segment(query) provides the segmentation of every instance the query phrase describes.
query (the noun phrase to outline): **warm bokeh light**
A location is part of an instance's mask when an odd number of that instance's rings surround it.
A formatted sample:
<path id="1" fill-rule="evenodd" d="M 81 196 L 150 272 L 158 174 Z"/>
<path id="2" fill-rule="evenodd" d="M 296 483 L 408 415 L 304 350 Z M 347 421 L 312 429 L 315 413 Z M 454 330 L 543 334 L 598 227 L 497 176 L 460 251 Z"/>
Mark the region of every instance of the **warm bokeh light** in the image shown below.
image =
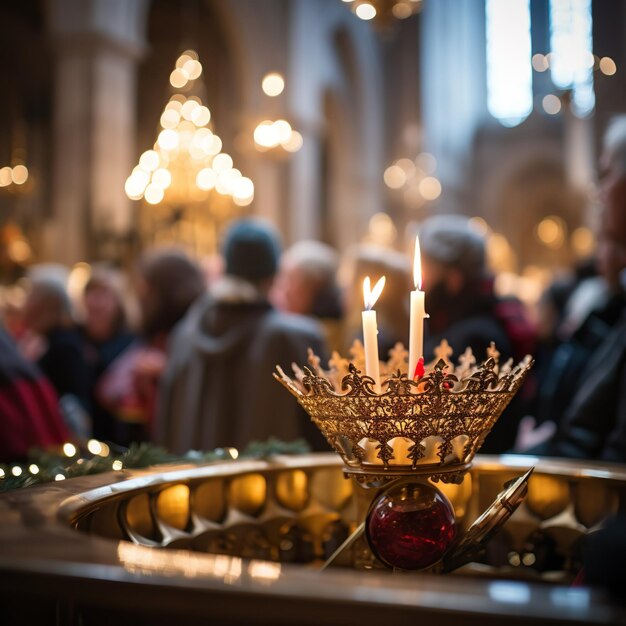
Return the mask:
<path id="1" fill-rule="evenodd" d="M 559 113 L 562 107 L 560 99 L 556 95 L 552 94 L 548 94 L 542 98 L 542 105 L 545 112 L 551 115 L 554 115 Z"/>
<path id="2" fill-rule="evenodd" d="M 181 69 L 184 75 L 190 80 L 194 80 L 200 77 L 202 70 L 202 66 L 198 60 L 192 59 L 188 59 L 184 64 Z"/>
<path id="3" fill-rule="evenodd" d="M 30 464 L 28 470 L 29 468 L 29 472 L 34 475 L 38 474 L 40 470 L 39 466 L 35 464 Z"/>
<path id="4" fill-rule="evenodd" d="M 87 444 L 87 448 L 90 453 L 94 455 L 100 455 L 102 452 L 102 444 L 98 441 L 94 439 L 90 439 Z"/>
<path id="5" fill-rule="evenodd" d="M 599 68 L 602 73 L 608 76 L 614 75 L 617 71 L 617 67 L 615 62 L 612 58 L 608 57 L 602 57 L 599 62 Z"/>
<path id="6" fill-rule="evenodd" d="M 146 188 L 144 192 L 144 197 L 146 201 L 150 204 L 158 204 L 163 200 L 164 196 L 164 190 L 156 185 L 154 184 L 149 184 Z"/>
<path id="7" fill-rule="evenodd" d="M 189 98 L 182 106 L 181 109 L 181 115 L 184 119 L 188 121 L 192 121 L 192 116 L 196 108 L 197 108 L 201 105 L 194 99 Z"/>
<path id="8" fill-rule="evenodd" d="M 401 158 L 396 161 L 395 165 L 400 168 L 405 172 L 407 180 L 415 175 L 417 171 L 416 163 L 412 160 L 407 158 Z"/>
<path id="9" fill-rule="evenodd" d="M 132 200 L 144 200 L 148 204 L 154 205 L 161 204 L 185 207 L 191 203 L 206 202 L 208 193 L 215 191 L 224 196 L 229 196 L 233 204 L 244 207 L 253 201 L 254 187 L 252 181 L 241 183 L 242 173 L 234 167 L 232 156 L 222 152 L 222 141 L 209 125 L 212 121 L 210 109 L 204 105 L 193 82 L 202 76 L 202 66 L 195 51 L 187 50 L 177 58 L 175 70 L 172 74 L 173 86 L 185 87 L 192 94 L 176 93 L 171 96 L 160 116 L 161 128 L 153 148 L 144 152 L 140 157 L 139 162 L 125 182 L 125 193 Z M 288 147 L 295 152 L 302 144 L 302 136 L 294 132 L 286 119 L 269 122 L 274 136 L 289 142 Z M 224 219 L 225 211 L 219 209 L 214 216 L 219 219 Z M 186 228 L 192 224 L 187 221 L 180 221 Z"/>
<path id="10" fill-rule="evenodd" d="M 390 216 L 386 213 L 379 212 L 373 215 L 369 221 L 368 230 L 368 240 L 377 245 L 384 246 L 392 246 L 397 237 L 397 229 Z"/>
<path id="11" fill-rule="evenodd" d="M 442 189 L 440 181 L 436 178 L 431 176 L 428 176 L 421 180 L 419 184 L 419 189 L 424 199 L 429 200 L 435 200 L 441 195 Z"/>
<path id="12" fill-rule="evenodd" d="M 431 154 L 427 152 L 421 152 L 417 157 L 415 162 L 417 166 L 420 170 L 426 174 L 432 174 L 435 172 L 437 163 L 435 157 Z"/>
<path id="13" fill-rule="evenodd" d="M 9 257 L 14 263 L 21 264 L 25 263 L 32 257 L 32 250 L 28 242 L 23 239 L 17 239 L 8 244 L 7 249 Z"/>
<path id="14" fill-rule="evenodd" d="M 285 87 L 285 82 L 283 76 L 277 72 L 273 72 L 266 74 L 262 80 L 262 89 L 265 94 L 271 97 L 275 97 L 281 94 Z"/>
<path id="15" fill-rule="evenodd" d="M 196 183 L 200 189 L 207 191 L 214 188 L 217 180 L 217 176 L 215 172 L 210 168 L 204 168 L 199 171 L 196 177 Z"/>
<path id="16" fill-rule="evenodd" d="M 287 151 L 292 153 L 296 152 L 302 148 L 303 144 L 303 137 L 298 131 L 292 130 L 291 134 L 289 139 L 281 144 L 283 148 Z"/>
<path id="17" fill-rule="evenodd" d="M 390 165 L 385 171 L 383 176 L 385 184 L 392 189 L 398 189 L 402 187 L 407 181 L 407 177 L 406 173 L 400 166 L 396 165 Z"/>
<path id="18" fill-rule="evenodd" d="M 171 185 L 172 179 L 171 173 L 167 169 L 163 168 L 159 168 L 153 173 L 151 182 L 154 185 L 163 190 L 167 189 Z"/>
<path id="19" fill-rule="evenodd" d="M 196 126 L 200 127 L 204 126 L 209 123 L 211 117 L 209 109 L 205 106 L 197 106 L 193 111 L 191 115 L 191 120 Z"/>
<path id="20" fill-rule="evenodd" d="M 473 228 L 482 235 L 484 236 L 488 234 L 490 230 L 489 226 L 484 218 L 477 216 L 473 216 L 475 217 L 470 218 L 469 222 L 472 228 Z"/>
<path id="21" fill-rule="evenodd" d="M 392 15 L 398 19 L 406 19 L 412 15 L 413 11 L 412 7 L 410 2 L 398 2 L 392 6 Z"/>
<path id="22" fill-rule="evenodd" d="M 536 227 L 536 234 L 541 243 L 552 249 L 557 250 L 563 246 L 565 238 L 565 226 L 561 218 L 554 216 L 550 216 L 543 219 Z"/>
<path id="23" fill-rule="evenodd" d="M 12 182 L 17 185 L 22 185 L 27 181 L 29 174 L 27 167 L 21 164 L 13 166 L 11 174 Z"/>
<path id="24" fill-rule="evenodd" d="M 68 442 L 63 445 L 63 453 L 68 457 L 72 457 L 76 455 L 77 451 L 76 447 L 71 443 Z"/>
<path id="25" fill-rule="evenodd" d="M 574 252 L 578 257 L 583 258 L 590 256 L 593 252 L 595 248 L 595 238 L 591 230 L 586 227 L 578 227 L 572 232 L 571 239 L 572 248 Z"/>
<path id="26" fill-rule="evenodd" d="M 165 129 L 160 132 L 158 137 L 157 142 L 160 148 L 167 151 L 175 150 L 179 144 L 179 137 L 178 133 L 174 130 L 170 129 Z"/>
<path id="27" fill-rule="evenodd" d="M 21 475 L 23 471 L 21 467 L 19 466 L 14 466 L 11 468 L 11 472 L 13 476 L 17 477 Z"/>
<path id="28" fill-rule="evenodd" d="M 12 168 L 8 166 L 0 168 L 0 187 L 4 187 L 10 185 L 12 182 Z"/>
<path id="29" fill-rule="evenodd" d="M 368 3 L 363 3 L 356 6 L 355 11 L 356 15 L 361 19 L 367 21 L 373 19 L 377 13 L 376 8 L 372 4 Z"/>
<path id="30" fill-rule="evenodd" d="M 170 77 L 170 82 L 171 86 L 177 89 L 183 88 L 187 84 L 188 80 L 182 69 L 176 68 L 171 72 Z"/>
<path id="31" fill-rule="evenodd" d="M 233 159 L 229 154 L 225 153 L 220 153 L 214 157 L 212 166 L 215 172 L 219 174 L 219 173 L 232 168 L 233 164 Z"/>
<path id="32" fill-rule="evenodd" d="M 532 65 L 534 70 L 538 72 L 543 72 L 549 69 L 548 56 L 538 53 L 533 55 L 532 60 Z"/>
<path id="33" fill-rule="evenodd" d="M 144 152 L 141 156 L 139 160 L 139 164 L 145 171 L 150 172 L 156 170 L 159 164 L 159 156 L 157 152 L 153 150 L 149 150 Z"/>
<path id="34" fill-rule="evenodd" d="M 92 268 L 90 264 L 85 262 L 78 262 L 72 267 L 67 280 L 67 291 L 72 301 L 76 302 L 80 300 L 84 294 L 84 290 L 92 275 Z"/>

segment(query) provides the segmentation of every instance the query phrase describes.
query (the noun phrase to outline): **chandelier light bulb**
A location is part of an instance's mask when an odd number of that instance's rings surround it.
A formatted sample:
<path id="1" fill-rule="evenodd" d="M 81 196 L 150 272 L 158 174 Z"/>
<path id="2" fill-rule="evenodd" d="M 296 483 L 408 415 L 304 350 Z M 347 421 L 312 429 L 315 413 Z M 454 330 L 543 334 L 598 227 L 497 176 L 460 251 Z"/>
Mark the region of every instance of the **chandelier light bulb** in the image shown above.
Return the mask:
<path id="1" fill-rule="evenodd" d="M 271 97 L 275 97 L 279 95 L 284 91 L 285 83 L 283 76 L 277 72 L 272 72 L 265 75 L 262 81 L 262 89 L 265 94 Z"/>
<path id="2" fill-rule="evenodd" d="M 152 178 L 152 184 L 163 190 L 167 189 L 171 185 L 172 179 L 171 173 L 167 169 L 163 168 L 159 168 L 153 173 Z"/>
<path id="3" fill-rule="evenodd" d="M 292 130 L 289 140 L 281 144 L 284 149 L 289 152 L 292 153 L 296 152 L 300 150 L 303 144 L 303 137 L 298 131 Z"/>
<path id="4" fill-rule="evenodd" d="M 12 182 L 12 167 L 6 166 L 0 169 L 0 187 L 4 187 L 10 185 Z"/>
<path id="5" fill-rule="evenodd" d="M 219 174 L 221 172 L 232 168 L 233 164 L 232 158 L 226 153 L 220 153 L 215 156 L 212 163 L 212 167 L 215 172 Z"/>
<path id="6" fill-rule="evenodd" d="M 170 77 L 170 83 L 174 88 L 178 89 L 182 88 L 187 84 L 188 80 L 184 73 L 181 69 L 177 68 L 171 72 Z"/>
<path id="7" fill-rule="evenodd" d="M 195 100 L 189 99 L 182 105 L 181 112 L 182 117 L 186 120 L 191 121 L 192 119 L 192 115 L 195 109 L 201 105 Z"/>
<path id="8" fill-rule="evenodd" d="M 145 190 L 144 195 L 146 202 L 153 205 L 157 204 L 163 200 L 164 194 L 164 190 L 153 184 L 149 184 Z"/>
<path id="9" fill-rule="evenodd" d="M 211 115 L 209 109 L 205 106 L 199 106 L 194 108 L 191 114 L 191 120 L 196 126 L 200 127 L 204 126 L 209 123 Z"/>
<path id="10" fill-rule="evenodd" d="M 368 3 L 362 3 L 355 8 L 355 12 L 358 17 L 363 20 L 368 21 L 374 18 L 377 13 L 376 8 L 372 4 Z"/>
<path id="11" fill-rule="evenodd" d="M 210 168 L 204 168 L 199 171 L 196 177 L 196 184 L 201 190 L 208 191 L 214 188 L 217 181 L 217 176 L 214 171 Z"/>
<path id="12" fill-rule="evenodd" d="M 159 156 L 157 152 L 153 150 L 148 150 L 143 153 L 140 158 L 139 163 L 142 169 L 149 172 L 156 170 L 159 164 Z"/>
<path id="13" fill-rule="evenodd" d="M 292 129 L 290 124 L 286 120 L 280 119 L 274 122 L 272 126 L 275 137 L 278 141 L 276 143 L 288 142 L 291 137 Z"/>
<path id="14" fill-rule="evenodd" d="M 20 164 L 13 167 L 11 174 L 12 182 L 17 185 L 23 185 L 27 180 L 29 175 L 28 170 L 26 166 Z"/>
<path id="15" fill-rule="evenodd" d="M 159 133 L 157 142 L 160 148 L 168 151 L 175 150 L 179 145 L 179 136 L 177 132 L 171 129 L 165 129 Z"/>

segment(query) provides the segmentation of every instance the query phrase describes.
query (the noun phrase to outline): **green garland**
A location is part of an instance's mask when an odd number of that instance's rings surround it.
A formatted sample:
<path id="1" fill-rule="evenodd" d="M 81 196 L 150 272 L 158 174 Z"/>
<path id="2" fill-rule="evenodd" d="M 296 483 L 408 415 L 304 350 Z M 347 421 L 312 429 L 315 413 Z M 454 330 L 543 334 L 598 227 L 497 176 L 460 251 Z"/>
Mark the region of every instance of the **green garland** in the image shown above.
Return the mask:
<path id="1" fill-rule="evenodd" d="M 271 437 L 267 442 L 252 442 L 240 455 L 235 448 L 220 448 L 207 452 L 192 450 L 183 455 L 171 454 L 163 448 L 146 443 L 133 444 L 127 449 L 115 451 L 109 450 L 108 454 L 101 455 L 78 451 L 70 457 L 62 452 L 53 452 L 33 449 L 28 453 L 28 463 L 0 464 L 0 492 L 21 488 L 43 483 L 117 470 L 145 468 L 156 465 L 178 463 L 190 463 L 203 464 L 212 462 L 242 458 L 263 459 L 282 454 L 303 454 L 311 450 L 304 438 L 291 442 L 284 442 Z"/>

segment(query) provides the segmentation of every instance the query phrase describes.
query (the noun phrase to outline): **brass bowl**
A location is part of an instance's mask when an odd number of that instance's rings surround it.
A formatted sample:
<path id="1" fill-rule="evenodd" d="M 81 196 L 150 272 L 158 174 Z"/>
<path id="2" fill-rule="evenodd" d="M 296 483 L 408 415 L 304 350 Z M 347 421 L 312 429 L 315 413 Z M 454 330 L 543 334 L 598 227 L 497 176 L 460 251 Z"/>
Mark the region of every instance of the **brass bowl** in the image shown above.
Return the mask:
<path id="1" fill-rule="evenodd" d="M 520 457 L 478 457 L 461 484 L 437 485 L 449 496 L 461 525 L 468 525 L 489 505 L 504 483 L 536 465 L 526 501 L 509 520 L 484 558 L 453 576 L 394 575 L 384 570 L 358 571 L 354 566 L 375 566 L 359 545 L 345 565 L 320 573 L 317 568 L 358 523 L 363 492 L 343 477 L 343 464 L 336 454 L 315 454 L 256 461 L 223 462 L 204 466 L 167 466 L 90 476 L 0 494 L 0 617 L 25 618 L 12 623 L 47 623 L 66 614 L 85 624 L 122 623 L 129 619 L 150 619 L 152 624 L 190 624 L 207 618 L 223 624 L 324 624 L 407 622 L 430 617 L 442 624 L 482 623 L 494 624 L 518 614 L 541 623 L 612 623 L 624 617 L 621 609 L 589 589 L 567 587 L 579 564 L 579 541 L 625 501 L 626 467 Z"/>

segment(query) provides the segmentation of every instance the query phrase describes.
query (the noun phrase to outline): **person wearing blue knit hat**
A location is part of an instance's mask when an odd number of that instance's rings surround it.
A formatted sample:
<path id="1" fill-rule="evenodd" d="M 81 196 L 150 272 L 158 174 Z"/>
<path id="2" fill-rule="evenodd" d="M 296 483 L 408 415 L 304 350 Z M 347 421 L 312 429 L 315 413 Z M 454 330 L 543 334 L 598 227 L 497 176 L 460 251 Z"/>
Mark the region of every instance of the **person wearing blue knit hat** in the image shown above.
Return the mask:
<path id="1" fill-rule="evenodd" d="M 243 448 L 252 441 L 264 441 L 272 437 L 288 441 L 304 437 L 315 450 L 329 448 L 304 412 L 271 376 L 276 364 L 290 370 L 292 362 L 306 363 L 309 346 L 322 357 L 326 354 L 321 326 L 310 318 L 276 311 L 269 302 L 268 296 L 277 272 L 281 251 L 280 239 L 276 230 L 269 222 L 254 217 L 233 222 L 222 242 L 225 273 L 192 308 L 171 339 L 168 365 L 163 378 L 154 438 L 173 452 L 182 453 L 190 449 L 208 450 L 219 447 Z"/>

